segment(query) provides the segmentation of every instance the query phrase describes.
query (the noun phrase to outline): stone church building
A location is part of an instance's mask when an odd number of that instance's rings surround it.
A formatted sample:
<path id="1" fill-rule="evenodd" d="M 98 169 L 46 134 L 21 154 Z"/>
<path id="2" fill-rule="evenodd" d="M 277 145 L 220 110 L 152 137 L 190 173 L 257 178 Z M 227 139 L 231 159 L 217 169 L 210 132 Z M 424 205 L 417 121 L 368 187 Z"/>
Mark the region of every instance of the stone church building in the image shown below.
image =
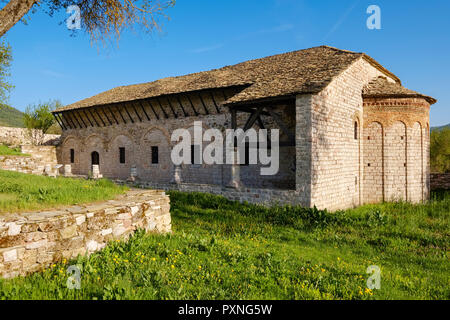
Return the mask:
<path id="1" fill-rule="evenodd" d="M 167 78 L 147 83 L 118 87 L 56 110 L 53 114 L 64 131 L 58 151 L 60 164 L 71 164 L 73 174 L 88 175 L 94 165 L 98 165 L 102 176 L 126 181 L 131 175 L 137 183 L 150 187 L 216 193 L 232 199 L 261 203 L 287 203 L 335 210 L 371 203 L 394 200 L 419 202 L 429 198 L 429 110 L 435 99 L 404 88 L 399 78 L 367 55 L 323 46 L 248 61 L 209 71 Z M 280 161 L 278 174 L 270 176 L 260 176 L 260 165 L 196 164 L 174 166 L 171 160 L 171 135 L 174 130 L 182 128 L 192 130 L 194 121 L 202 121 L 204 128 L 215 128 L 224 131 L 231 128 L 280 129 Z"/>

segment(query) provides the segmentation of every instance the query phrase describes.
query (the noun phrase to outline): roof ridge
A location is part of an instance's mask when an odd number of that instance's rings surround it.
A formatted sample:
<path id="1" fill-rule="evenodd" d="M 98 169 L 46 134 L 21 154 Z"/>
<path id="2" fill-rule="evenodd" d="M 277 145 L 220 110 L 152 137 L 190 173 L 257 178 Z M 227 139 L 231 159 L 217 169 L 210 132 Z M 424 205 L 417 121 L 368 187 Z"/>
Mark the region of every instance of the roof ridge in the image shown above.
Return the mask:
<path id="1" fill-rule="evenodd" d="M 273 57 L 285 55 L 318 48 L 325 48 L 334 50 L 339 52 L 343 52 L 353 54 L 365 54 L 360 52 L 355 52 L 347 50 L 341 49 L 327 45 L 322 45 L 318 46 L 310 47 L 308 48 L 295 50 L 282 53 L 279 53 L 261 57 L 242 61 L 237 63 L 211 69 L 200 71 L 173 76 L 169 76 L 154 80 L 141 83 L 137 83 L 128 85 L 123 85 L 117 86 L 106 91 L 105 92 L 118 88 L 129 87 L 135 85 L 143 85 L 157 82 L 158 81 L 169 79 L 175 79 L 187 76 L 202 74 L 203 73 L 216 71 L 246 63 L 254 61 L 257 61 Z"/>
<path id="2" fill-rule="evenodd" d="M 334 77 L 347 68 L 358 59 L 366 58 L 371 64 L 375 66 L 388 76 L 392 75 L 393 79 L 400 80 L 370 57 L 363 53 L 348 51 L 325 45 L 313 47 L 275 54 L 244 61 L 232 65 L 181 75 L 171 76 L 147 82 L 118 86 L 108 90 L 58 109 L 57 111 L 76 109 L 98 105 L 118 103 L 161 96 L 165 95 L 183 93 L 209 89 L 251 85 L 251 86 L 236 96 L 235 100 L 226 100 L 231 103 L 236 103 L 302 92 L 320 92 Z"/>

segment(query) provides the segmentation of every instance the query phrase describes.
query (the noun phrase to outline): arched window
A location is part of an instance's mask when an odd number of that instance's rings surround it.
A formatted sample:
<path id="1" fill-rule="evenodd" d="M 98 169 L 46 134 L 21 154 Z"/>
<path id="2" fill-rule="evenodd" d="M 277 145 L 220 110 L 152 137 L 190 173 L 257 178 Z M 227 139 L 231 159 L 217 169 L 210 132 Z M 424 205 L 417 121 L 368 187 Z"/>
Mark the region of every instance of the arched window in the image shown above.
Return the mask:
<path id="1" fill-rule="evenodd" d="M 358 140 L 358 123 L 356 120 L 354 123 L 354 139 L 357 140 Z"/>

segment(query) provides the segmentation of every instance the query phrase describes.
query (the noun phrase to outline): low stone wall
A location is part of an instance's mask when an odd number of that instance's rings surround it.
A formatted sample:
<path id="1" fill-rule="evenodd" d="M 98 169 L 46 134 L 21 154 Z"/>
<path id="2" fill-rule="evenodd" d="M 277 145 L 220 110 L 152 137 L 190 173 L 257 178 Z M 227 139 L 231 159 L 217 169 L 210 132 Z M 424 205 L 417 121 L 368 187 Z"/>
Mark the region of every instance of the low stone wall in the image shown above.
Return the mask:
<path id="1" fill-rule="evenodd" d="M 14 171 L 24 173 L 42 175 L 44 172 L 45 165 L 41 163 L 35 159 L 31 157 L 17 156 L 0 156 L 0 169 L 3 170 Z"/>
<path id="2" fill-rule="evenodd" d="M 57 261 L 74 258 L 80 255 L 89 254 L 105 247 L 108 241 L 118 239 L 126 239 L 136 230 L 142 228 L 149 232 L 164 233 L 171 232 L 170 202 L 168 197 L 163 191 L 149 190 L 133 190 L 124 195 L 101 204 L 80 205 L 60 210 L 30 213 L 0 215 L 0 277 L 9 278 L 34 272 L 42 269 Z"/>
<path id="3" fill-rule="evenodd" d="M 32 141 L 37 139 L 45 145 L 51 145 L 55 146 L 59 144 L 60 139 L 60 135 L 47 134 L 43 134 L 37 130 L 35 130 L 31 137 L 27 129 L 23 128 L 4 127 L 0 127 L 0 144 L 4 144 L 14 146 L 27 145 L 34 144 L 38 141 Z"/>
<path id="4" fill-rule="evenodd" d="M 445 190 L 450 190 L 450 173 L 431 173 L 430 178 L 430 186 L 432 190 L 444 189 Z"/>
<path id="5" fill-rule="evenodd" d="M 159 184 L 147 182 L 138 182 L 133 185 L 145 188 L 150 188 L 168 190 L 174 190 L 186 192 L 198 192 L 209 193 L 223 196 L 230 200 L 243 202 L 245 201 L 256 204 L 273 205 L 300 205 L 303 198 L 297 190 L 286 190 L 264 189 L 250 188 L 244 187 L 240 189 L 229 188 L 217 185 L 201 184 L 183 183 L 177 184 L 173 183 L 165 184 Z M 115 181 L 118 183 L 127 183 L 123 181 Z"/>
<path id="6" fill-rule="evenodd" d="M 57 170 L 54 166 L 57 164 L 56 149 L 54 146 L 37 146 L 25 145 L 20 147 L 24 154 L 29 154 L 29 156 L 0 156 L 0 169 L 4 170 L 13 171 L 32 174 L 43 175 L 45 171 L 45 166 L 50 166 L 51 170 L 50 174 L 55 175 Z"/>

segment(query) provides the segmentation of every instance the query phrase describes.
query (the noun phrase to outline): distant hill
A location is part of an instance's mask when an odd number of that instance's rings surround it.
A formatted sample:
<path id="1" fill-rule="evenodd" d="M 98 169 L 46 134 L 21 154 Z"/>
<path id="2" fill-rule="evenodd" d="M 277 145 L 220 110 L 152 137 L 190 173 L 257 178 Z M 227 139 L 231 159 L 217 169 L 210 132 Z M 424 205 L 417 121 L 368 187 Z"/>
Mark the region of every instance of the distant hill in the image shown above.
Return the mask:
<path id="1" fill-rule="evenodd" d="M 26 127 L 24 126 L 23 117 L 23 113 L 20 111 L 11 107 L 5 106 L 0 106 L 0 126 L 15 127 Z"/>
<path id="2" fill-rule="evenodd" d="M 450 128 L 450 124 L 447 124 L 447 125 L 436 127 L 431 127 L 431 130 L 433 131 L 437 130 L 435 131 L 439 131 L 445 128 Z"/>

